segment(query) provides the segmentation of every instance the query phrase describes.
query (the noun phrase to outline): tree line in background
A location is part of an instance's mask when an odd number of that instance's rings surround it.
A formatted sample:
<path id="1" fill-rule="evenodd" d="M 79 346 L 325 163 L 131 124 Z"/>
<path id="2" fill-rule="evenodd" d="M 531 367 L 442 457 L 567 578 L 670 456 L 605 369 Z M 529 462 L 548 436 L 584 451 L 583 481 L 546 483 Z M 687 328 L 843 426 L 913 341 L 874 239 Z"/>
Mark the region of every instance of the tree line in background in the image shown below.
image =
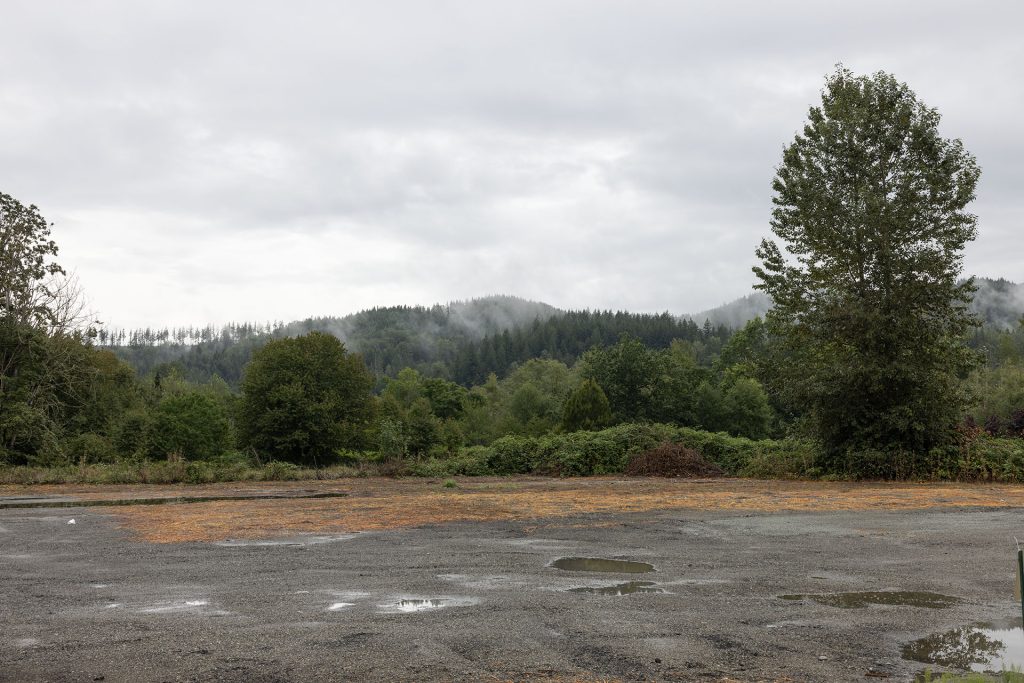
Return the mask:
<path id="1" fill-rule="evenodd" d="M 988 304 L 981 327 L 971 308 L 975 285 L 961 276 L 963 246 L 974 237 L 976 218 L 966 210 L 981 172 L 959 142 L 938 136 L 938 114 L 887 73 L 860 78 L 840 67 L 831 75 L 803 130 L 786 149 L 774 183 L 773 234 L 757 248 L 759 288 L 772 298 L 775 307 L 738 330 L 659 315 L 558 310 L 506 296 L 440 306 L 380 308 L 350 316 L 285 324 L 106 332 L 97 329 L 83 313 L 77 290 L 54 259 L 58 250 L 38 209 L 0 194 L 0 306 L 0 463 L 57 466 L 107 462 L 273 460 L 317 468 L 341 462 L 417 462 L 421 472 L 502 473 L 535 471 L 574 473 L 621 471 L 625 454 L 661 436 L 692 444 L 724 471 L 736 474 L 1024 478 L 1024 325 L 1006 326 L 1007 313 Z M 988 290 L 1011 292 L 996 280 Z"/>
<path id="2" fill-rule="evenodd" d="M 691 343 L 700 363 L 708 366 L 734 331 L 726 326 L 698 325 L 690 319 L 678 319 L 666 313 L 658 315 L 603 311 L 562 311 L 512 297 L 490 297 L 448 306 L 378 308 L 342 318 L 319 318 L 271 326 L 248 324 L 228 324 L 219 333 L 212 328 L 142 329 L 97 336 L 97 343 L 108 346 L 143 375 L 173 369 L 192 382 L 205 382 L 217 375 L 235 389 L 241 385 L 243 370 L 256 350 L 271 340 L 321 331 L 340 337 L 349 349 L 359 353 L 377 378 L 393 377 L 409 366 L 425 375 L 447 379 L 467 387 L 484 382 L 491 373 L 503 376 L 514 366 L 535 358 L 550 358 L 572 366 L 590 347 L 611 345 L 627 334 L 654 348 L 667 348 L 674 339 Z M 505 327 L 485 323 L 487 318 L 500 318 Z M 199 338 L 195 343 L 177 341 Z"/>

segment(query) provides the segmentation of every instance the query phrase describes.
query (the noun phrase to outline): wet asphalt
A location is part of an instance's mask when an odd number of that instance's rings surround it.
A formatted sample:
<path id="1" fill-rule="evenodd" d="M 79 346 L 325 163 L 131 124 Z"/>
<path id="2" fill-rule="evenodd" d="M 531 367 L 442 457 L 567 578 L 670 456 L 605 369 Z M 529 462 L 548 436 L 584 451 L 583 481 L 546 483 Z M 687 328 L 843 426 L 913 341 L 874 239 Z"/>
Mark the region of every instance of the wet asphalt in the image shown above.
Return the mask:
<path id="1" fill-rule="evenodd" d="M 134 540 L 103 508 L 0 509 L 0 681 L 448 681 L 575 680 L 760 681 L 786 677 L 792 681 L 912 680 L 926 665 L 901 658 L 904 643 L 965 624 L 1019 619 L 1021 605 L 1014 600 L 1015 536 L 1024 538 L 1024 512 L 1016 510 L 762 514 L 686 511 L 584 516 L 529 522 L 464 523 L 384 532 L 293 537 L 257 544 L 247 542 L 154 544 Z M 898 600 L 862 601 L 853 608 L 815 594 L 893 590 L 940 594 L 921 606 Z M 580 571 L 551 566 L 565 557 L 618 559 L 653 565 L 652 572 Z M 611 588 L 633 582 L 645 589 L 626 593 Z"/>

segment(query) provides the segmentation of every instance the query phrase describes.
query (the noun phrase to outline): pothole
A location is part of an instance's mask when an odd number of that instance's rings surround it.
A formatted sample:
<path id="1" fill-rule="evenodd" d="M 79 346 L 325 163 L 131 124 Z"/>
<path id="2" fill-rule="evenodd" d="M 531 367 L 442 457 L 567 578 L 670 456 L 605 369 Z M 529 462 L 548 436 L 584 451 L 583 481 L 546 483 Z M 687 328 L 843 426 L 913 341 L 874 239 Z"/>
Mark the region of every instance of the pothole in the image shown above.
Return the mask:
<path id="1" fill-rule="evenodd" d="M 613 585 L 597 587 L 579 587 L 568 589 L 568 592 L 593 594 L 611 596 L 620 596 L 638 593 L 665 593 L 666 591 L 657 587 L 656 582 L 646 581 L 633 581 Z"/>
<path id="2" fill-rule="evenodd" d="M 935 609 L 944 609 L 962 602 L 958 597 L 928 592 L 900 591 L 869 591 L 867 592 L 855 592 L 812 594 L 791 594 L 778 596 L 784 600 L 800 600 L 809 599 L 820 604 L 840 608 L 864 608 L 870 605 L 905 606 Z"/>
<path id="3" fill-rule="evenodd" d="M 548 566 L 566 571 L 618 573 L 627 573 L 632 574 L 653 572 L 656 568 L 649 563 L 621 560 L 598 558 L 564 557 L 554 561 Z"/>
<path id="4" fill-rule="evenodd" d="M 988 672 L 1019 671 L 1024 665 L 1024 631 L 1018 626 L 994 627 L 988 624 L 973 626 L 966 626 L 930 635 L 906 644 L 902 649 L 902 657 L 906 660 L 977 672 Z"/>

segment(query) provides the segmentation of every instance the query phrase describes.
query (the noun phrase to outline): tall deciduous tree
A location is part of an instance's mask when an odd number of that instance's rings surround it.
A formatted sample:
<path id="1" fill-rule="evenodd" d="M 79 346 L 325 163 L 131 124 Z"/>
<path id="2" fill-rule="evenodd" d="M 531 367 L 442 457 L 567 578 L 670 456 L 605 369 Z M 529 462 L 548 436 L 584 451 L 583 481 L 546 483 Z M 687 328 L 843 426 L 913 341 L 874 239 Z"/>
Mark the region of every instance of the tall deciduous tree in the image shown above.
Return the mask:
<path id="1" fill-rule="evenodd" d="M 54 313 L 47 305 L 46 279 L 63 273 L 62 268 L 53 260 L 58 250 L 56 243 L 50 237 L 50 227 L 35 205 L 26 206 L 9 195 L 0 192 L 0 318 L 8 322 L 35 327 L 46 327 L 51 323 Z"/>
<path id="2" fill-rule="evenodd" d="M 348 354 L 343 344 L 334 336 L 317 331 L 304 336 L 270 341 L 254 355 L 244 374 L 239 417 L 239 426 L 243 441 L 258 451 L 279 459 L 315 466 L 325 464 L 334 458 L 337 449 L 353 444 L 369 417 L 371 390 L 373 378 L 358 355 Z"/>
<path id="3" fill-rule="evenodd" d="M 805 128 L 785 150 L 774 181 L 772 228 L 788 254 L 775 241 L 763 240 L 756 253 L 764 264 L 754 268 L 761 289 L 775 300 L 766 322 L 787 347 L 773 388 L 802 410 L 833 458 L 859 449 L 924 451 L 947 440 L 966 403 L 961 380 L 975 360 L 961 340 L 975 323 L 967 308 L 973 288 L 970 281 L 960 283 L 963 246 L 976 236 L 976 217 L 967 211 L 981 171 L 959 140 L 945 139 L 938 133 L 939 113 L 921 102 L 906 84 L 885 73 L 857 77 L 841 65 L 826 81 L 820 106 L 811 107 Z M 857 463 L 833 460 L 826 465 L 857 468 Z"/>

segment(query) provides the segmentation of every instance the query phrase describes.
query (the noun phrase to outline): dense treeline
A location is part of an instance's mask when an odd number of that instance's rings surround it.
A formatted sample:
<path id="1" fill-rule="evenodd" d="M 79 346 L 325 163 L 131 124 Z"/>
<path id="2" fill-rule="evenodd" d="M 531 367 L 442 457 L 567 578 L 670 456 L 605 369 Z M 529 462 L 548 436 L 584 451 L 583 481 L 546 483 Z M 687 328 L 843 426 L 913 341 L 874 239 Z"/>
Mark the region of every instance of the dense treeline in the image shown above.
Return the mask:
<path id="1" fill-rule="evenodd" d="M 550 358 L 572 365 L 591 347 L 611 345 L 626 334 L 653 348 L 667 348 L 675 338 L 692 343 L 699 363 L 709 365 L 733 331 L 725 326 L 698 325 L 689 319 L 682 320 L 665 313 L 658 315 L 603 311 L 558 311 L 548 306 L 511 297 L 490 297 L 446 306 L 377 308 L 342 318 L 316 318 L 287 324 L 226 326 L 217 334 L 210 328 L 123 331 L 98 337 L 99 343 L 128 339 L 129 345 L 112 345 L 112 351 L 135 367 L 140 376 L 173 370 L 191 382 L 206 382 L 217 376 L 237 389 L 244 369 L 256 350 L 271 340 L 318 331 L 337 335 L 350 349 L 358 353 L 380 382 L 408 366 L 427 376 L 447 379 L 467 387 L 483 382 L 492 373 L 504 377 L 513 366 L 534 358 Z M 179 339 L 201 339 L 194 344 L 178 343 Z"/>

